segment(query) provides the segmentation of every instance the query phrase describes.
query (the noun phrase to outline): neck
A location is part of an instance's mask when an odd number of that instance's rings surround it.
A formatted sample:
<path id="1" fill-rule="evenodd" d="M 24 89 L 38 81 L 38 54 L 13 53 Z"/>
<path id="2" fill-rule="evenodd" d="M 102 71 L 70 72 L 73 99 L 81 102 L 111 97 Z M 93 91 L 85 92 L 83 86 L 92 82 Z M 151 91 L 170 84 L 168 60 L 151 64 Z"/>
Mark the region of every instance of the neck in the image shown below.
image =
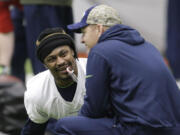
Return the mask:
<path id="1" fill-rule="evenodd" d="M 57 86 L 60 88 L 66 88 L 72 85 L 72 84 L 75 82 L 71 79 L 67 80 L 61 80 L 55 81 Z"/>

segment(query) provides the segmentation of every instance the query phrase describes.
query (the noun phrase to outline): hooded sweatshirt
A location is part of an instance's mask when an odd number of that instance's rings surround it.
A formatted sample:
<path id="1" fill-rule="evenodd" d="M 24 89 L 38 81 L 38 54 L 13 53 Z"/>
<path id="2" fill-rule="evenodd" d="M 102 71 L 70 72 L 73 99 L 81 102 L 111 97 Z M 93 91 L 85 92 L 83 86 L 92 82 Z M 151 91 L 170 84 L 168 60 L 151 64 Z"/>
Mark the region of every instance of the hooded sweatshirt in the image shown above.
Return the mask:
<path id="1" fill-rule="evenodd" d="M 101 35 L 98 42 L 90 51 L 87 64 L 87 76 L 86 83 L 87 95 L 85 98 L 85 102 L 80 112 L 81 115 L 93 118 L 98 118 L 110 116 L 116 118 L 123 123 L 135 123 L 155 128 L 162 127 L 174 127 L 180 123 L 180 92 L 171 73 L 165 64 L 161 55 L 153 45 L 145 41 L 137 31 L 127 26 L 119 24 L 111 27 Z"/>

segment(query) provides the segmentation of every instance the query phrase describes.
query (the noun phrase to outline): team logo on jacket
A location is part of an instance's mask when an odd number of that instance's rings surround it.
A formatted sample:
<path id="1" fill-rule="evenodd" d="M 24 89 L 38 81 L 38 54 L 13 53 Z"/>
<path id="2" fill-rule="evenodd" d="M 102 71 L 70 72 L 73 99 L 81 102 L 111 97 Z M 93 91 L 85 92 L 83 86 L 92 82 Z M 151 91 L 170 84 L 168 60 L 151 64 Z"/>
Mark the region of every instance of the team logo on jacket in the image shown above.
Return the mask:
<path id="1" fill-rule="evenodd" d="M 86 75 L 86 79 L 89 78 L 90 78 L 94 75 Z"/>

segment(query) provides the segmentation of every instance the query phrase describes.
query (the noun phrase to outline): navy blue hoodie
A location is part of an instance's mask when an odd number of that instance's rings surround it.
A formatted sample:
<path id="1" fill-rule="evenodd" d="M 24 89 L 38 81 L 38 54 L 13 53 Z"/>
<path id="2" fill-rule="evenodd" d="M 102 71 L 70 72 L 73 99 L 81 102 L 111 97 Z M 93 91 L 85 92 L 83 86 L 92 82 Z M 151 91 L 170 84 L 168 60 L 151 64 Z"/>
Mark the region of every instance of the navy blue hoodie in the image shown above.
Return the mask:
<path id="1" fill-rule="evenodd" d="M 119 120 L 124 123 L 137 123 L 151 127 L 173 127 L 180 124 L 180 92 L 171 73 L 165 64 L 161 55 L 154 46 L 144 40 L 136 30 L 124 25 L 115 25 L 102 34 L 98 42 L 90 51 L 87 64 L 87 76 L 86 83 L 87 95 L 85 98 L 85 102 L 80 112 L 81 115 L 93 118 L 107 117 L 109 114 L 113 117 L 118 117 Z"/>

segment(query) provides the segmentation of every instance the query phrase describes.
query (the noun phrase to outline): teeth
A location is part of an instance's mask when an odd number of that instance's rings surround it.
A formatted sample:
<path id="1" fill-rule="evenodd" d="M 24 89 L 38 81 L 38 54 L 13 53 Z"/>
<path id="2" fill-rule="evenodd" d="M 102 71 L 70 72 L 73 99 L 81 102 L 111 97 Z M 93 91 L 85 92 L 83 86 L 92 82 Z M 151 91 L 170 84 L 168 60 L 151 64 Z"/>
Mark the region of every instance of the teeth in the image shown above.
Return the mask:
<path id="1" fill-rule="evenodd" d="M 67 69 L 68 65 L 64 65 L 64 66 L 57 68 L 56 67 L 56 71 L 63 71 Z"/>

